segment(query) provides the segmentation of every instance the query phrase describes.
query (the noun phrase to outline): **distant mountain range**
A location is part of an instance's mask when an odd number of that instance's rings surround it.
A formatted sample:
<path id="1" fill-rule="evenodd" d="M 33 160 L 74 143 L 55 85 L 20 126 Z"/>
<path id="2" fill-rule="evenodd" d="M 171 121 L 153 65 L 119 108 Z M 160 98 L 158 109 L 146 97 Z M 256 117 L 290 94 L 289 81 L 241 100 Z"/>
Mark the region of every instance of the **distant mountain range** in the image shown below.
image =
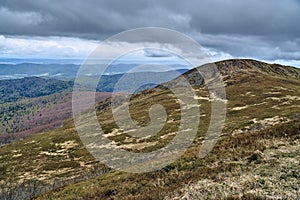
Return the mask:
<path id="1" fill-rule="evenodd" d="M 19 139 L 31 134 L 54 129 L 62 125 L 64 121 L 72 116 L 72 91 L 74 83 L 73 79 L 66 81 L 52 78 L 32 77 L 26 77 L 24 78 L 16 79 L 0 80 L 0 144 L 8 143 Z M 138 77 L 143 80 L 150 79 L 154 77 L 162 82 L 165 80 L 170 80 L 187 71 L 183 69 L 182 70 L 162 72 L 145 72 L 131 73 L 127 74 L 127 88 L 131 86 L 132 82 Z M 116 84 L 124 74 L 117 74 L 115 75 L 106 75 L 102 76 L 100 81 L 97 86 L 96 91 L 96 102 L 104 99 L 110 96 L 110 92 L 113 92 Z M 143 90 L 155 87 L 158 84 L 152 84 L 150 83 L 138 88 L 137 92 Z M 96 79 L 98 77 L 90 76 L 88 77 L 80 77 L 86 80 Z M 82 87 L 84 91 L 92 89 L 90 88 Z"/>
<path id="2" fill-rule="evenodd" d="M 74 84 L 74 78 L 70 78 L 70 80 L 65 81 L 60 79 L 36 77 L 26 77 L 24 78 L 16 79 L 0 80 L 0 103 L 13 102 L 23 99 L 30 98 L 38 97 L 53 94 L 59 92 L 71 92 Z M 127 79 L 134 81 L 138 78 L 136 77 L 141 77 L 146 80 L 157 76 L 156 80 L 161 80 L 160 84 L 166 80 L 171 80 L 175 78 L 179 75 L 187 71 L 187 69 L 180 69 L 175 71 L 157 72 L 143 72 L 131 73 L 127 74 Z M 100 80 L 95 91 L 100 92 L 113 92 L 115 85 L 120 79 L 124 74 L 118 74 L 114 75 L 103 75 Z M 155 84 L 147 84 L 140 88 L 139 87 L 139 91 L 142 90 L 154 87 L 157 85 Z M 85 77 L 80 77 L 89 81 L 99 78 L 94 76 L 89 76 Z M 132 83 L 127 81 L 129 87 Z M 90 88 L 84 88 L 85 91 Z"/>
<path id="3" fill-rule="evenodd" d="M 7 79 L 15 79 L 36 76 L 34 77 L 54 78 L 64 80 L 72 79 L 75 78 L 80 67 L 80 65 L 76 64 L 54 64 L 48 63 L 44 64 L 34 63 L 20 63 L 16 64 L 0 64 L 0 80 Z M 111 64 L 106 70 L 104 74 L 109 75 L 121 74 L 126 73 L 134 68 L 140 64 Z M 89 65 L 89 72 L 86 73 L 85 76 L 94 76 L 99 69 L 99 65 Z M 186 66 L 180 65 L 171 65 L 169 66 L 175 70 L 181 70 L 186 68 Z M 152 69 L 149 69 L 149 72 L 153 72 Z M 90 73 L 90 71 L 95 71 L 95 73 Z"/>

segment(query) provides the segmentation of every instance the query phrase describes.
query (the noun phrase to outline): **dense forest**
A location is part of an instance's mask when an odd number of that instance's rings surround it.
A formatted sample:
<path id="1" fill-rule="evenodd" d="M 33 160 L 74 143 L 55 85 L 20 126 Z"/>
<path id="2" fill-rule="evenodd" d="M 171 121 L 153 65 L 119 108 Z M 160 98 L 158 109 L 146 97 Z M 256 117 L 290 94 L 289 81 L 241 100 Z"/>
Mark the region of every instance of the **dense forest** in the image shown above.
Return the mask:
<path id="1" fill-rule="evenodd" d="M 29 77 L 27 78 L 7 80 L 1 80 L 0 83 L 0 103 L 14 102 L 22 99 L 38 97 L 53 94 L 58 92 L 67 91 L 71 91 L 71 90 L 73 86 L 73 82 L 71 81 L 63 81 L 55 79 L 45 79 L 37 77 Z"/>
<path id="2" fill-rule="evenodd" d="M 63 125 L 64 121 L 72 116 L 72 92 L 62 92 L 45 96 L 27 99 L 23 99 L 18 101 L 0 104 L 0 145 L 8 143 L 25 137 L 29 135 L 45 131 L 51 130 Z M 110 93 L 103 93 L 97 92 L 95 101 L 98 102 L 110 96 Z M 85 95 L 83 95 L 83 99 L 80 101 L 84 102 Z"/>

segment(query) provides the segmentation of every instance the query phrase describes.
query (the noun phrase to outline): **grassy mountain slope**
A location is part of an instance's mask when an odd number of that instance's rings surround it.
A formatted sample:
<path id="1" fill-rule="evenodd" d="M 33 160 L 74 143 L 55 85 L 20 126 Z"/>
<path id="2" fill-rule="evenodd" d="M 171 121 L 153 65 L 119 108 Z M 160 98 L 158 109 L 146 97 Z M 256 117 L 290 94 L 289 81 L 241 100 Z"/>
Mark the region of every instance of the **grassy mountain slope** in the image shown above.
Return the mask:
<path id="1" fill-rule="evenodd" d="M 295 199 L 300 196 L 299 180 L 300 174 L 298 166 L 300 155 L 299 148 L 300 108 L 300 70 L 295 68 L 276 65 L 271 65 L 251 60 L 229 60 L 216 63 L 226 84 L 227 106 L 227 117 L 225 127 L 222 134 L 212 152 L 202 160 L 198 156 L 198 152 L 206 132 L 210 118 L 210 110 L 211 100 L 207 90 L 204 85 L 194 84 L 194 88 L 201 116 L 197 135 L 192 145 L 179 160 L 158 171 L 141 174 L 134 174 L 110 170 L 100 163 L 95 163 L 93 158 L 82 146 L 71 119 L 62 127 L 56 130 L 32 136 L 22 141 L 0 147 L 0 179 L 2 183 L 11 182 L 10 186 L 28 180 L 36 179 L 41 185 L 54 183 L 58 177 L 63 180 L 79 177 L 87 171 L 85 178 L 92 178 L 93 170 L 103 174 L 91 179 L 73 184 L 66 182 L 67 186 L 57 188 L 38 197 L 38 199 L 145 199 L 176 198 L 212 199 L 219 198 L 244 199 L 280 197 L 291 199 Z M 171 140 L 178 129 L 180 117 L 180 106 L 174 95 L 167 89 L 156 88 L 136 94 L 130 102 L 130 112 L 133 118 L 141 125 L 149 124 L 148 108 L 153 104 L 158 103 L 164 105 L 168 114 L 167 123 L 157 135 L 140 139 L 134 138 L 121 131 L 113 121 L 108 99 L 98 105 L 98 118 L 108 138 L 112 140 L 121 148 L 136 152 L 148 152 L 163 147 Z M 195 69 L 183 74 L 195 83 L 203 82 L 192 80 L 202 78 L 196 74 Z M 65 185 L 60 182 L 59 186 Z"/>

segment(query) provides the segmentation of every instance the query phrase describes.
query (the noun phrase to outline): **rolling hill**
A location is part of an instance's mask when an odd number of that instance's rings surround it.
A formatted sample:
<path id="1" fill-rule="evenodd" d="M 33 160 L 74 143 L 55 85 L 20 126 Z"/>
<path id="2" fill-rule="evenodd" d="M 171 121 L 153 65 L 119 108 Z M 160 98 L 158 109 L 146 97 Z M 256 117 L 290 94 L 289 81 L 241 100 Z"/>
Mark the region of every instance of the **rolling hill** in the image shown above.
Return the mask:
<path id="1" fill-rule="evenodd" d="M 200 115 L 200 124 L 195 138 L 192 144 L 179 159 L 160 170 L 146 173 L 130 173 L 114 170 L 96 161 L 83 145 L 77 133 L 72 119 L 67 120 L 64 126 L 54 130 L 31 136 L 23 140 L 0 147 L 0 178 L 2 186 L 2 198 L 6 197 L 46 199 L 230 199 L 265 199 L 276 198 L 297 199 L 300 195 L 300 173 L 299 169 L 300 151 L 299 145 L 300 125 L 300 70 L 292 67 L 268 64 L 253 60 L 242 60 L 234 59 L 215 63 L 222 76 L 226 86 L 227 108 L 227 114 L 224 128 L 220 137 L 212 152 L 203 158 L 199 158 L 199 149 L 205 137 L 210 118 L 212 99 L 201 77 L 195 69 L 189 71 L 183 74 L 192 85 L 195 93 L 194 99 L 198 101 L 198 105 L 193 105 L 185 109 L 199 109 Z M 97 104 L 97 117 L 107 138 L 113 141 L 115 146 L 133 152 L 150 152 L 166 146 L 175 136 L 179 128 L 179 123 L 181 119 L 180 104 L 172 92 L 166 88 L 171 85 L 178 84 L 181 76 L 157 87 L 134 94 L 131 98 L 129 111 L 132 117 L 140 125 L 145 126 L 150 124 L 149 110 L 150 106 L 159 103 L 165 107 L 167 115 L 167 122 L 156 135 L 140 138 L 133 137 L 119 128 L 113 118 L 109 99 Z M 84 112 L 88 120 L 89 111 Z"/>
<path id="2" fill-rule="evenodd" d="M 68 91 L 72 91 L 73 83 L 74 82 L 68 81 L 64 81 L 53 79 L 45 79 L 37 77 L 29 77 L 27 78 L 7 80 L 0 80 L 0 103 L 14 102 L 20 100 L 28 98 L 32 98 L 37 97 L 44 96 L 52 94 L 59 92 Z"/>
<path id="3" fill-rule="evenodd" d="M 30 61 L 30 60 L 9 61 L 5 64 L 1 64 L 2 59 L 0 57 L 0 80 L 26 78 L 31 77 L 52 78 L 62 80 L 71 80 L 75 78 L 80 67 L 80 64 L 70 64 L 73 62 L 77 63 L 81 63 L 84 61 L 77 61 L 73 60 L 65 61 L 57 60 L 51 60 L 47 61 L 43 60 L 34 60 Z M 133 63 L 127 64 L 115 63 L 112 64 L 106 69 L 105 74 L 110 75 L 122 74 L 127 72 L 132 69 L 140 65 L 140 63 Z M 170 66 L 180 71 L 188 66 L 182 65 L 176 65 L 174 64 Z M 88 67 L 94 69 L 93 71 L 98 72 L 99 68 L 98 64 L 92 64 Z M 87 76 L 92 76 L 96 74 L 87 74 Z"/>
<path id="4" fill-rule="evenodd" d="M 59 92 L 53 94 L 34 98 L 30 98 L 21 100 L 15 102 L 5 103 L 0 105 L 0 146 L 8 143 L 22 139 L 30 135 L 46 131 L 52 130 L 59 127 L 63 125 L 65 120 L 69 119 L 73 115 L 72 108 L 72 92 Z M 96 92 L 96 102 L 102 101 L 110 96 L 110 93 L 104 92 Z M 85 100 L 84 97 L 81 100 L 83 104 Z M 86 95 L 90 95 L 87 92 Z"/>

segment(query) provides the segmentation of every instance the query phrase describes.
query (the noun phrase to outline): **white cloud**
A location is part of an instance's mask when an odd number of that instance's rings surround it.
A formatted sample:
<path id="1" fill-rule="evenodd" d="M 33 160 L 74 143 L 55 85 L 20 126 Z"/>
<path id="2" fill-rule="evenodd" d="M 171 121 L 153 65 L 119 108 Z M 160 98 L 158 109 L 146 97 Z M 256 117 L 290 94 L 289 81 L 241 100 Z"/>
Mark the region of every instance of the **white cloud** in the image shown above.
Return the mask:
<path id="1" fill-rule="evenodd" d="M 145 62 L 158 61 L 156 62 L 180 63 L 178 57 L 167 54 L 160 51 L 153 51 L 149 52 L 139 48 L 145 46 L 149 46 L 149 43 L 143 42 L 138 43 L 120 42 L 105 42 L 69 37 L 7 37 L 0 34 L 0 58 L 52 58 L 56 59 L 65 58 L 75 58 L 86 59 L 97 47 L 101 42 L 102 48 L 97 50 L 97 54 L 103 59 L 110 59 L 121 56 L 126 59 L 134 61 L 141 60 Z M 166 50 L 170 52 L 179 52 L 179 55 L 189 59 L 195 59 L 194 63 L 202 64 L 215 61 L 234 58 L 252 58 L 274 63 L 277 63 L 294 66 L 300 66 L 300 54 L 298 50 L 300 47 L 300 41 L 279 41 L 276 43 L 260 37 L 248 36 L 213 35 L 196 33 L 194 32 L 191 36 L 196 39 L 203 48 L 203 55 L 186 54 L 180 55 L 181 50 L 175 45 L 169 44 L 151 43 L 151 47 Z M 127 55 L 124 57 L 124 51 Z"/>
<path id="2" fill-rule="evenodd" d="M 283 65 L 292 66 L 300 68 L 300 61 L 298 60 L 282 60 L 278 59 L 280 60 L 276 60 L 270 63 L 274 63 Z"/>
<path id="3" fill-rule="evenodd" d="M 80 39 L 76 38 L 60 37 L 6 37 L 0 35 L 0 57 L 23 58 L 83 58 L 89 55 L 97 46 L 99 42 L 97 41 Z"/>

